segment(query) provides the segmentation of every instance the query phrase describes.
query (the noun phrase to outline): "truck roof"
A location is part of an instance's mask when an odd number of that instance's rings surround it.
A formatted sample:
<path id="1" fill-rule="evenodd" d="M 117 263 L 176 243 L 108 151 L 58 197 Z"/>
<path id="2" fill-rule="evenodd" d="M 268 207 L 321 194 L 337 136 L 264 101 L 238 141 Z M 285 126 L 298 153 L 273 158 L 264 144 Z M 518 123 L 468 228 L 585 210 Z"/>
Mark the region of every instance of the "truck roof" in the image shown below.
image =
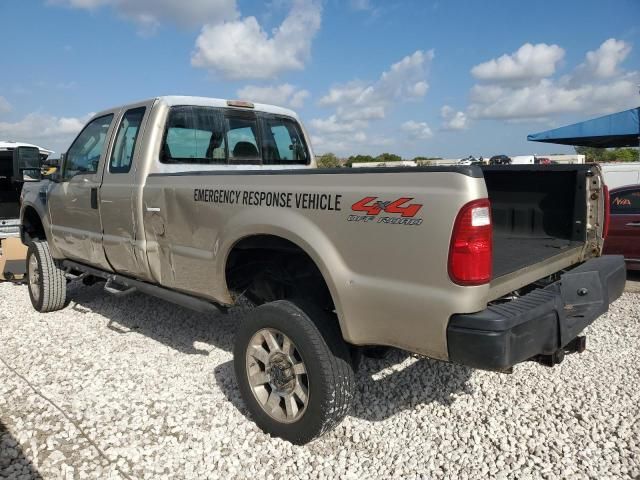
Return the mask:
<path id="1" fill-rule="evenodd" d="M 18 147 L 34 147 L 38 148 L 41 154 L 45 154 L 49 155 L 55 152 L 29 143 L 10 141 L 0 141 L 0 151 L 7 150 L 13 150 Z"/>
<path id="2" fill-rule="evenodd" d="M 247 110 L 247 107 L 241 107 L 231 106 L 227 103 L 235 99 L 223 99 L 207 97 L 193 96 L 188 96 L 170 95 L 155 97 L 149 100 L 154 100 L 163 103 L 168 106 L 186 105 L 193 106 L 205 106 L 225 108 L 234 108 L 240 110 Z M 273 105 L 252 102 L 254 106 L 252 110 L 292 117 L 299 121 L 298 115 L 293 110 Z M 125 108 L 129 105 L 139 104 L 146 100 L 127 104 L 122 107 Z M 109 109 L 94 115 L 99 116 L 108 111 L 113 111 L 113 109 Z"/>

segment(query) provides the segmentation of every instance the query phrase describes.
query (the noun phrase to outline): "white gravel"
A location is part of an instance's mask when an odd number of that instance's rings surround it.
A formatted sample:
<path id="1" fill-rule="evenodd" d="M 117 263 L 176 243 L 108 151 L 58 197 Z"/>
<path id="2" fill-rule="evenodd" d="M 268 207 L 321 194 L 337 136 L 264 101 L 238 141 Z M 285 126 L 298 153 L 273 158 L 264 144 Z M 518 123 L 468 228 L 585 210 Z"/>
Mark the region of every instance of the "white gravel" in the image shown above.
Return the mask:
<path id="1" fill-rule="evenodd" d="M 356 404 L 352 412 L 335 431 L 308 446 L 295 446 L 262 433 L 246 416 L 233 378 L 230 349 L 237 319 L 233 315 L 209 318 L 140 294 L 118 300 L 103 293 L 100 287 L 70 287 L 71 305 L 62 311 L 41 316 L 31 309 L 26 287 L 1 283 L 0 292 L 0 478 L 239 478 L 552 478 L 640 478 L 640 295 L 627 293 L 588 330 L 588 350 L 584 354 L 569 356 L 562 365 L 551 370 L 534 364 L 520 365 L 512 375 L 475 371 L 458 366 L 396 354 L 386 360 L 364 360 L 358 376 Z"/>

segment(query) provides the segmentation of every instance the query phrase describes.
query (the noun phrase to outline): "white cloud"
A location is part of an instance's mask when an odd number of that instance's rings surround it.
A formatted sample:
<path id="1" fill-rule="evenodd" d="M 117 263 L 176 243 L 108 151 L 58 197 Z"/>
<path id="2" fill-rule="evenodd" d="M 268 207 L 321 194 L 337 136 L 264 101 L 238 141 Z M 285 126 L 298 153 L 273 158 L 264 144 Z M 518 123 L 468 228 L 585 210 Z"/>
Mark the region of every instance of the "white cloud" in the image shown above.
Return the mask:
<path id="1" fill-rule="evenodd" d="M 89 114 L 82 118 L 70 117 L 56 117 L 51 115 L 39 113 L 30 113 L 20 120 L 16 122 L 0 122 L 0 138 L 10 140 L 31 143 L 35 144 L 44 148 L 52 149 L 58 152 L 64 152 L 69 146 L 71 142 L 84 125 L 93 114 Z"/>
<path id="2" fill-rule="evenodd" d="M 266 103 L 281 106 L 288 106 L 292 108 L 300 108 L 304 105 L 304 101 L 308 98 L 310 94 L 307 90 L 300 90 L 290 84 L 286 83 L 285 84 L 270 86 L 260 86 L 248 85 L 238 90 L 237 93 L 240 98 L 261 103 Z"/>
<path id="3" fill-rule="evenodd" d="M 332 115 L 325 119 L 312 119 L 310 124 L 314 130 L 323 134 L 335 134 L 350 133 L 366 127 L 366 122 L 358 121 L 341 121 L 336 115 Z"/>
<path id="4" fill-rule="evenodd" d="M 426 81 L 420 81 L 409 87 L 407 91 L 409 96 L 418 98 L 425 96 L 428 90 L 429 86 Z"/>
<path id="5" fill-rule="evenodd" d="M 556 64 L 563 59 L 565 51 L 557 45 L 549 45 L 542 43 L 534 45 L 527 43 L 510 55 L 506 54 L 498 58 L 474 66 L 471 71 L 472 75 L 479 80 L 491 82 L 518 82 L 525 81 L 530 82 L 553 75 L 556 70 Z"/>
<path id="6" fill-rule="evenodd" d="M 9 112 L 13 109 L 12 108 L 11 104 L 2 96 L 0 96 L 0 114 Z"/>
<path id="7" fill-rule="evenodd" d="M 426 122 L 418 122 L 411 120 L 402 124 L 401 129 L 409 134 L 409 137 L 415 140 L 422 140 L 431 138 L 433 134 L 432 130 Z"/>
<path id="8" fill-rule="evenodd" d="M 548 63 L 547 73 L 544 78 L 534 78 L 528 83 L 504 83 L 504 77 L 496 76 L 494 81 L 473 86 L 470 92 L 470 103 L 467 113 L 474 118 L 505 119 L 512 121 L 527 119 L 542 119 L 550 116 L 570 113 L 591 114 L 607 113 L 637 106 L 637 85 L 640 80 L 640 71 L 622 71 L 621 64 L 628 55 L 631 47 L 624 42 L 613 39 L 609 39 L 601 44 L 597 50 L 588 52 L 584 61 L 569 74 L 558 78 L 552 78 L 556 68 L 550 68 Z M 543 68 L 537 71 L 542 74 Z"/>
<path id="9" fill-rule="evenodd" d="M 369 122 L 385 119 L 388 110 L 396 103 L 406 101 L 414 101 L 425 96 L 428 89 L 427 77 L 429 68 L 434 56 L 433 50 L 425 51 L 419 50 L 391 65 L 389 69 L 381 74 L 377 81 L 369 83 L 358 81 L 353 81 L 332 87 L 326 95 L 321 98 L 319 102 L 320 106 L 335 108 L 335 113 L 324 119 L 313 119 L 310 124 L 313 131 L 319 133 L 328 148 L 339 152 L 339 145 L 344 143 L 344 132 L 365 131 L 369 126 Z M 333 141 L 336 146 L 331 146 Z"/>
<path id="10" fill-rule="evenodd" d="M 209 24 L 205 25 L 196 41 L 196 48 L 192 55 L 191 62 L 193 66 L 206 68 L 230 79 L 265 79 L 272 78 L 284 72 L 294 70 L 302 70 L 310 54 L 311 43 L 320 26 L 321 20 L 321 4 L 316 0 L 294 0 L 291 10 L 280 26 L 270 34 L 263 30 L 256 18 L 252 16 L 219 24 Z"/>
<path id="11" fill-rule="evenodd" d="M 370 122 L 384 119 L 389 109 L 397 103 L 416 100 L 425 96 L 429 87 L 427 77 L 434 55 L 433 50 L 426 51 L 418 50 L 389 67 L 375 82 L 365 82 L 356 80 L 332 87 L 327 94 L 320 99 L 319 105 L 325 107 L 335 107 L 335 112 L 326 118 L 316 118 L 310 121 L 311 129 L 321 148 L 348 153 L 376 146 L 388 146 L 392 141 L 379 135 L 367 134 Z M 415 138 L 428 138 L 432 132 L 425 123 L 409 133 Z"/>
<path id="12" fill-rule="evenodd" d="M 443 121 L 441 128 L 444 130 L 465 130 L 468 126 L 468 122 L 467 115 L 462 111 L 456 111 L 451 107 L 445 104 L 441 109 L 440 114 Z"/>
<path id="13" fill-rule="evenodd" d="M 135 22 L 140 28 L 142 33 L 153 33 L 163 21 L 168 21 L 184 27 L 190 27 L 199 26 L 206 23 L 213 24 L 236 19 L 238 15 L 236 0 L 191 0 L 184 2 L 178 2 L 174 0 L 48 0 L 49 4 L 81 9 L 93 10 L 107 6 L 111 7 L 123 17 Z"/>
<path id="14" fill-rule="evenodd" d="M 597 50 L 588 52 L 584 63 L 580 65 L 576 71 L 576 76 L 587 76 L 591 78 L 597 78 L 604 79 L 613 77 L 620 74 L 619 66 L 626 58 L 631 51 L 631 47 L 628 43 L 611 38 L 601 44 Z"/>

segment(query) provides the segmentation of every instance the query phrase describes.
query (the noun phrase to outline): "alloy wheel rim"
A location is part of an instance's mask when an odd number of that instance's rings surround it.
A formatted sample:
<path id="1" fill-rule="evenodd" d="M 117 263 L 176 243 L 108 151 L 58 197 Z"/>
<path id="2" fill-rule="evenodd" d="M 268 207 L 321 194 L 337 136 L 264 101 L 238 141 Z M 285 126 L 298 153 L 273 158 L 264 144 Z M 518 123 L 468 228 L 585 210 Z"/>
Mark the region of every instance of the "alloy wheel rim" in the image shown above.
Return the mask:
<path id="1" fill-rule="evenodd" d="M 38 267 L 38 261 L 35 254 L 32 254 L 29 259 L 28 269 L 29 287 L 33 297 L 35 301 L 39 300 L 40 292 L 40 275 Z"/>
<path id="2" fill-rule="evenodd" d="M 249 383 L 254 396 L 264 412 L 277 421 L 284 423 L 292 423 L 299 420 L 304 414 L 309 402 L 309 381 L 306 366 L 300 353 L 296 346 L 289 337 L 273 327 L 260 330 L 253 335 L 248 345 L 246 353 L 246 369 Z"/>

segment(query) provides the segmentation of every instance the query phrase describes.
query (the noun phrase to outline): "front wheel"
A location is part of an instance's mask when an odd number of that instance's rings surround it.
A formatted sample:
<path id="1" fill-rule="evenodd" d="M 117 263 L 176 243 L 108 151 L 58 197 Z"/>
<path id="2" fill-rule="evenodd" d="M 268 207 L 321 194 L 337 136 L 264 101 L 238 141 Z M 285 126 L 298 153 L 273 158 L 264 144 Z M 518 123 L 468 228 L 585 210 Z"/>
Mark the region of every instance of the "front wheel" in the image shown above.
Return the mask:
<path id="1" fill-rule="evenodd" d="M 63 271 L 57 267 L 50 253 L 47 241 L 34 241 L 29 246 L 27 256 L 27 265 L 28 287 L 31 303 L 36 310 L 42 313 L 50 312 L 62 309 L 65 305 L 66 299 L 66 278 Z"/>
<path id="2" fill-rule="evenodd" d="M 234 346 L 234 365 L 239 389 L 246 405 L 257 425 L 265 432 L 297 444 L 304 444 L 330 430 L 340 423 L 351 407 L 354 389 L 354 373 L 350 361 L 350 351 L 342 337 L 335 317 L 312 304 L 296 301 L 279 300 L 258 307 L 251 311 L 239 327 Z"/>

